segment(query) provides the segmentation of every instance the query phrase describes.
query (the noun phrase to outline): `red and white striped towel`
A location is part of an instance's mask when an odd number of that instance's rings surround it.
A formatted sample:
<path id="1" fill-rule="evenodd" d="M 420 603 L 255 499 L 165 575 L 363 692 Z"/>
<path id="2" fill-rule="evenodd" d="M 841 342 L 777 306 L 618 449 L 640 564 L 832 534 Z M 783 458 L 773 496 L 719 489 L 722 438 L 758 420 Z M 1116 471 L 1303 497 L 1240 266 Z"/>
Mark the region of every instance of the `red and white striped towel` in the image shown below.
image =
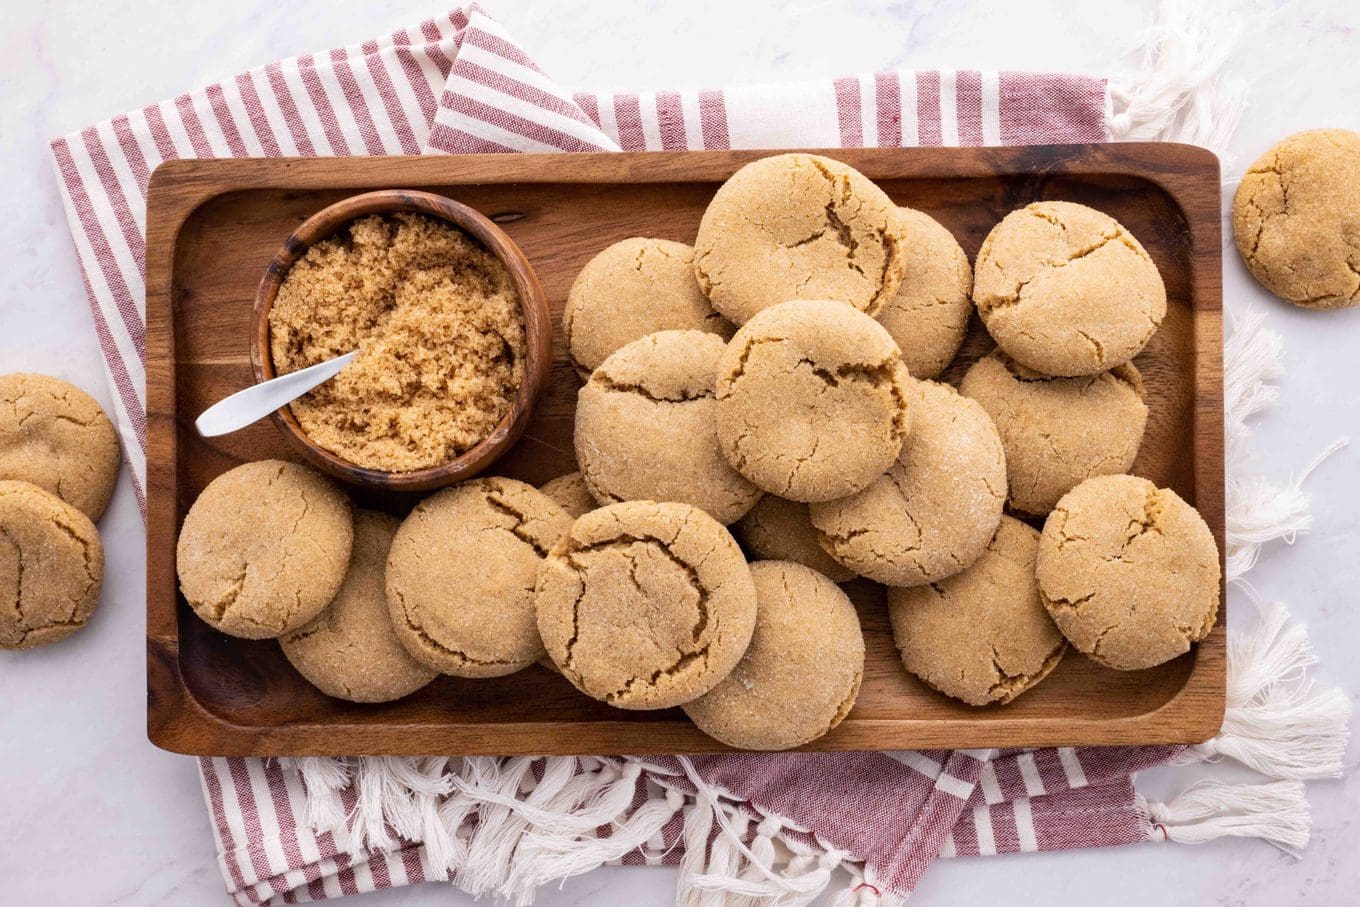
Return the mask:
<path id="1" fill-rule="evenodd" d="M 850 869 L 860 903 L 906 896 L 934 857 L 1127 843 L 1162 836 L 1129 781 L 1133 771 L 1172 759 L 1173 748 L 988 753 L 790 754 L 656 759 L 300 760 L 201 759 L 203 782 L 228 888 L 241 904 L 294 902 L 434 879 L 450 879 L 469 891 L 527 898 L 536 885 L 605 863 L 681 863 L 689 898 L 724 890 L 806 904 L 838 865 Z M 475 5 L 362 44 L 277 62 L 54 140 L 51 150 L 114 393 L 116 416 L 139 499 L 145 504 L 144 200 L 149 173 L 162 161 L 178 158 L 547 151 L 949 145 L 1099 141 L 1110 135 L 1105 81 L 1077 76 L 966 71 L 874 73 L 824 81 L 719 90 L 619 94 L 569 93 L 548 77 L 500 26 Z M 787 851 L 777 870 L 772 850 L 776 841 Z"/>

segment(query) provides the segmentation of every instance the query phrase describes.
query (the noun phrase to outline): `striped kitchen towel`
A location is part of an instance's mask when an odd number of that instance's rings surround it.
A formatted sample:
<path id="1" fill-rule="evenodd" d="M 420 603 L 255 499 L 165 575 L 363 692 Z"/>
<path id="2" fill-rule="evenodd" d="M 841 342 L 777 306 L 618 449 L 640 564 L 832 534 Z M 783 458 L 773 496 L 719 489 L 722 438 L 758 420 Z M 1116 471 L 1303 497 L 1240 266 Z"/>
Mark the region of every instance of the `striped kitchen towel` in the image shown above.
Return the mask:
<path id="1" fill-rule="evenodd" d="M 202 758 L 203 785 L 228 889 L 239 904 L 288 903 L 430 880 L 527 903 L 538 886 L 608 863 L 681 865 L 681 902 L 703 904 L 742 894 L 752 903 L 807 904 L 841 871 L 851 878 L 841 903 L 889 903 L 906 896 L 934 858 L 1251 833 L 1297 847 L 1301 796 L 1294 786 L 1192 791 L 1180 806 L 1147 805 L 1132 789 L 1131 774 L 1176 757 L 1176 747 L 988 752 L 785 754 L 655 758 L 320 758 L 296 760 Z M 358 45 L 286 59 L 55 139 L 51 151 L 113 392 L 116 418 L 143 510 L 146 469 L 144 274 L 145 191 L 151 170 L 175 158 L 498 152 L 1009 144 L 1165 137 L 1174 126 L 1193 138 L 1196 124 L 1177 117 L 1167 79 L 1114 89 L 1099 77 L 975 71 L 887 72 L 792 84 L 703 91 L 609 93 L 565 91 L 498 24 L 475 5 Z M 1247 830 L 1214 823 L 1225 808 L 1275 814 Z M 1177 91 L 1203 90 L 1203 67 L 1191 56 L 1200 84 L 1178 76 Z"/>

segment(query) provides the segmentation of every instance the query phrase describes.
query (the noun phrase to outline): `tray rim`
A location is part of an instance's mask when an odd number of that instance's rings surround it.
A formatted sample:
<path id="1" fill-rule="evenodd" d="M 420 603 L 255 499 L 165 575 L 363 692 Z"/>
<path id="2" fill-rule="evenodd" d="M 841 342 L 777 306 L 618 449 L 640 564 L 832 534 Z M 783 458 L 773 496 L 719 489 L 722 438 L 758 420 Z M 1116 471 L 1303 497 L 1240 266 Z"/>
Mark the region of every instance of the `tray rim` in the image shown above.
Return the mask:
<path id="1" fill-rule="evenodd" d="M 161 749 L 189 755 L 337 755 L 336 748 L 362 755 L 488 754 L 673 753 L 665 729 L 682 725 L 678 719 L 589 722 L 594 743 L 584 747 L 571 734 L 581 722 L 326 724 L 326 746 L 316 746 L 317 725 L 242 726 L 209 711 L 198 702 L 179 671 L 177 585 L 174 563 L 178 453 L 174 374 L 173 271 L 180 231 L 200 205 L 232 192 L 257 189 L 344 190 L 510 183 L 647 183 L 720 181 L 747 161 L 785 151 L 807 150 L 846 161 L 874 179 L 965 179 L 1008 175 L 1122 175 L 1146 180 L 1163 190 L 1181 209 L 1189 228 L 1188 257 L 1195 357 L 1192 426 L 1197 452 L 1193 474 L 1197 504 L 1206 511 L 1224 557 L 1224 478 L 1221 189 L 1218 158 L 1206 149 L 1172 142 L 958 148 L 824 149 L 381 157 L 175 160 L 160 164 L 150 176 L 147 194 L 147 739 Z M 832 746 L 810 745 L 804 748 L 850 750 L 1199 743 L 1219 731 L 1226 700 L 1226 583 L 1216 627 L 1199 648 L 1183 686 L 1165 704 L 1139 715 L 1110 719 L 1070 717 L 994 718 L 968 725 L 966 720 L 846 719 Z M 711 747 L 686 751 L 725 752 L 715 740 Z M 959 735 L 960 724 L 976 730 Z"/>

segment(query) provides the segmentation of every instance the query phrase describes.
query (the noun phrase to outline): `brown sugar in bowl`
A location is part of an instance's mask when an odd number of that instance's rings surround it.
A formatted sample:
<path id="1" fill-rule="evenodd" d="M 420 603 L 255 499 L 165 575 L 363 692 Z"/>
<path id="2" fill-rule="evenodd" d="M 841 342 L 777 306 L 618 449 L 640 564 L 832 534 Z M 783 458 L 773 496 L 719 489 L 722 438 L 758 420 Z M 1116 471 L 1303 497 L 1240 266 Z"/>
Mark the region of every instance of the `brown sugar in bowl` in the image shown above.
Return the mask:
<path id="1" fill-rule="evenodd" d="M 488 436 L 456 458 L 437 465 L 408 472 L 391 472 L 360 466 L 318 445 L 307 435 L 289 406 L 276 411 L 270 416 L 287 442 L 306 460 L 333 477 L 355 485 L 391 491 L 426 492 L 470 478 L 487 469 L 520 438 L 545 385 L 551 366 L 552 327 L 546 296 L 533 269 L 523 252 L 498 226 L 477 211 L 445 197 L 425 192 L 398 189 L 376 191 L 350 197 L 327 207 L 303 222 L 286 240 L 269 265 L 259 287 L 253 311 L 251 359 L 256 382 L 276 377 L 271 350 L 269 314 L 288 271 L 314 244 L 332 236 L 352 222 L 371 215 L 391 215 L 404 212 L 422 214 L 449 223 L 473 237 L 505 265 L 519 297 L 525 329 L 524 375 L 507 412 Z"/>

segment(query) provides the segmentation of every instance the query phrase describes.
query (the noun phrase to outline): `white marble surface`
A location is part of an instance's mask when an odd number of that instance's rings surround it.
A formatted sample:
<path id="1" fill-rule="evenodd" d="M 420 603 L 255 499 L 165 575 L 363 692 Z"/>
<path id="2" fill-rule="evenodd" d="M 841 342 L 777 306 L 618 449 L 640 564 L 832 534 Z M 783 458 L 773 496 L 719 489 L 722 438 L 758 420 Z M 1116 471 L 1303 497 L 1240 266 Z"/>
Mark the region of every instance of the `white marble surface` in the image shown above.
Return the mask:
<path id="1" fill-rule="evenodd" d="M 0 659 L 0 902 L 70 904 L 223 903 L 224 897 L 193 762 L 152 748 L 144 734 L 144 534 L 126 477 L 101 527 L 109 559 L 99 616 L 87 630 L 59 646 Z M 347 5 L 324 0 L 208 2 L 204 0 L 53 0 L 5 4 L 0 40 L 0 162 L 9 216 L 0 220 L 0 371 L 37 370 L 71 379 L 108 404 L 96 343 L 46 152 L 47 139 L 99 119 L 285 55 L 354 41 L 444 10 L 423 0 L 375 0 Z M 982 67 L 1109 72 L 1150 7 L 1130 0 L 1013 2 L 793 2 L 544 0 L 529 4 L 487 0 L 487 6 L 559 80 L 584 87 L 688 87 L 838 74 L 887 67 Z M 1104 905 L 1352 904 L 1360 887 L 1360 774 L 1346 780 L 1312 785 L 1314 842 L 1302 859 L 1293 862 L 1258 842 L 1221 842 L 1196 848 L 1171 845 L 938 863 L 928 874 L 913 904 L 1098 902 Z M 1229 69 L 1255 80 L 1254 96 L 1234 145 L 1239 167 L 1285 133 L 1325 124 L 1360 128 L 1359 9 L 1349 0 L 1254 4 L 1219 21 L 1251 23 Z M 1260 468 L 1279 477 L 1300 470 L 1317 450 L 1345 431 L 1360 436 L 1360 391 L 1354 364 L 1360 345 L 1360 309 L 1330 315 L 1295 311 L 1258 290 L 1232 255 L 1226 257 L 1227 299 L 1236 310 L 1262 308 L 1287 340 L 1289 370 L 1278 407 L 1258 425 Z M 1358 587 L 1360 583 L 1360 449 L 1351 449 L 1324 466 L 1312 480 L 1317 528 L 1294 547 L 1272 550 L 1252 578 L 1263 596 L 1285 600 L 1313 629 L 1323 680 L 1360 690 Z M 672 901 L 670 870 L 601 870 L 541 896 L 541 905 L 660 905 Z M 369 896 L 374 904 L 468 903 L 442 885 Z M 1140 783 L 1151 796 L 1164 797 L 1187 783 L 1185 773 L 1151 772 Z"/>

